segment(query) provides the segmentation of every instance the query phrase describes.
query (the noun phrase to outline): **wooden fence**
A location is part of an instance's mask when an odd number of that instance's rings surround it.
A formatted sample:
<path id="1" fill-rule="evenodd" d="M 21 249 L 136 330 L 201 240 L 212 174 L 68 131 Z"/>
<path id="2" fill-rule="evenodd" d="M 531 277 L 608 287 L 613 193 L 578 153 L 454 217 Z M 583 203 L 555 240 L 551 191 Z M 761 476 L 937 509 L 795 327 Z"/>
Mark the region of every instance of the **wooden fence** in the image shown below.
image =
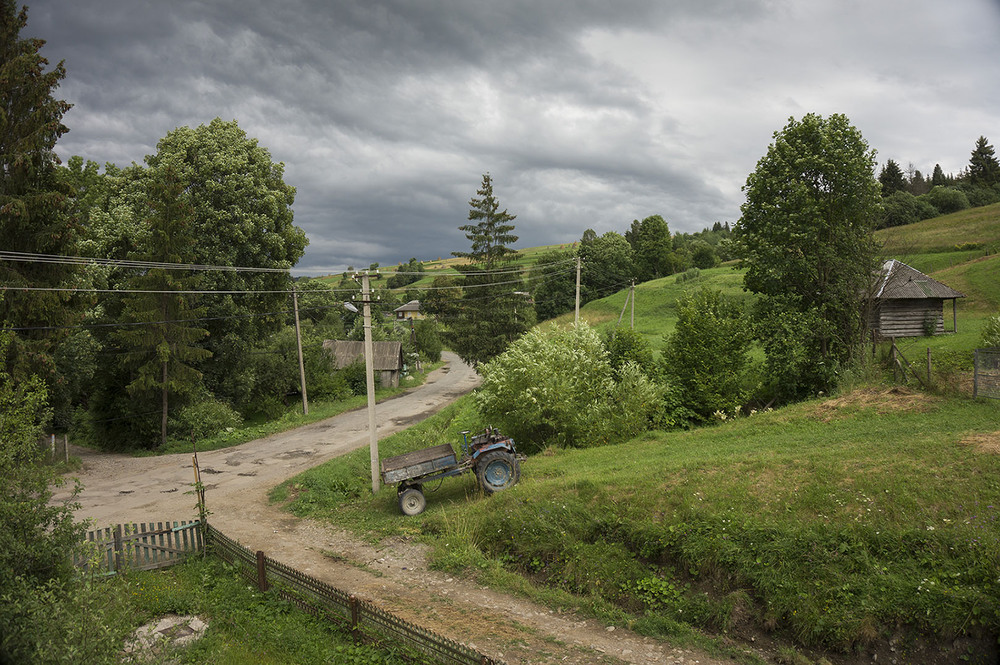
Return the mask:
<path id="1" fill-rule="evenodd" d="M 118 525 L 95 531 L 88 532 L 86 540 L 89 545 L 85 553 L 74 557 L 73 564 L 93 574 L 115 574 L 125 568 L 136 570 L 150 570 L 177 564 L 188 554 L 204 550 L 203 531 L 199 520 L 189 522 L 181 521 Z"/>
<path id="2" fill-rule="evenodd" d="M 347 626 L 358 640 L 390 648 L 401 644 L 440 663 L 450 665 L 503 665 L 502 661 L 495 660 L 466 646 L 408 622 L 372 604 L 267 557 L 263 551 L 254 552 L 232 540 L 208 524 L 207 530 L 208 552 L 236 566 L 242 576 L 263 591 L 271 590 L 306 612 Z"/>
<path id="3" fill-rule="evenodd" d="M 988 348 L 976 349 L 974 359 L 974 396 L 1000 399 L 1000 348 Z"/>

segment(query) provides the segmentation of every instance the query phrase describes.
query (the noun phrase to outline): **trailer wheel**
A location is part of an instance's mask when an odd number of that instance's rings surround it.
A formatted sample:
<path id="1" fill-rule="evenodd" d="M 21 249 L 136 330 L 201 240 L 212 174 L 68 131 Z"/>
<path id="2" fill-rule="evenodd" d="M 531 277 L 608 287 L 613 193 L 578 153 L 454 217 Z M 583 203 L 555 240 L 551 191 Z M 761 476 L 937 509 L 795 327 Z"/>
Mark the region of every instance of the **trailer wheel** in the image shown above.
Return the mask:
<path id="1" fill-rule="evenodd" d="M 476 471 L 480 486 L 487 495 L 506 489 L 516 484 L 519 478 L 519 465 L 514 455 L 501 451 L 495 451 L 485 455 L 477 464 Z"/>
<path id="2" fill-rule="evenodd" d="M 411 516 L 417 515 L 423 512 L 426 506 L 426 499 L 423 493 L 418 489 L 411 487 L 401 492 L 398 497 L 399 505 L 401 512 L 406 515 Z"/>

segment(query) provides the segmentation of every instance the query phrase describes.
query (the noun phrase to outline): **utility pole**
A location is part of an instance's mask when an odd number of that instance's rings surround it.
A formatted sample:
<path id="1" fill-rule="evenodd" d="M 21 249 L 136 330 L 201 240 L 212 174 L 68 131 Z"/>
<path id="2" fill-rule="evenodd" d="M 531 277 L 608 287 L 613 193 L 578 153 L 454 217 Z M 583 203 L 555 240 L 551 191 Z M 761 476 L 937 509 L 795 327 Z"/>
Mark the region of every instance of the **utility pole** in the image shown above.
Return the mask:
<path id="1" fill-rule="evenodd" d="M 630 290 L 631 304 L 631 321 L 630 328 L 634 331 L 635 306 L 634 307 L 635 299 L 634 293 L 635 291 L 635 283 L 632 279 Z"/>
<path id="2" fill-rule="evenodd" d="M 372 492 L 377 493 L 380 487 L 378 442 L 376 429 L 375 394 L 373 366 L 373 349 L 372 334 L 370 281 L 368 271 L 361 273 L 362 285 L 363 318 L 364 334 L 364 347 L 366 371 L 366 380 L 368 411 Z"/>
<path id="3" fill-rule="evenodd" d="M 308 415 L 308 405 L 303 355 L 297 297 L 297 292 L 293 283 L 292 290 L 294 317 L 297 345 L 298 359 L 303 410 L 303 415 Z"/>
<path id="4" fill-rule="evenodd" d="M 576 262 L 576 281 L 575 304 L 575 325 L 579 325 L 580 303 L 581 271 L 581 258 L 577 255 Z"/>

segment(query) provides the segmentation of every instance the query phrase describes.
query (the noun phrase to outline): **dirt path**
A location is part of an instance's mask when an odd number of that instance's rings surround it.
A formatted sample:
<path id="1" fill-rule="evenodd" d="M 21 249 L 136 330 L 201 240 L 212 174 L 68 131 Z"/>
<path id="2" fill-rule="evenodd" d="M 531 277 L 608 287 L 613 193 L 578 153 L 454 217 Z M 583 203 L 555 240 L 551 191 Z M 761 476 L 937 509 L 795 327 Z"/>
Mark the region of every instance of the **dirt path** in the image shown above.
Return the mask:
<path id="1" fill-rule="evenodd" d="M 558 613 L 516 597 L 495 593 L 470 581 L 429 570 L 425 547 L 404 539 L 392 539 L 374 548 L 343 532 L 314 521 L 299 519 L 268 504 L 267 493 L 272 487 L 299 472 L 368 443 L 366 410 L 360 410 L 232 448 L 198 454 L 213 525 L 250 548 L 375 603 L 405 618 L 510 663 L 550 663 L 719 664 L 727 662 L 566 613 Z M 86 487 L 79 497 L 79 518 L 91 518 L 98 527 L 124 522 L 176 520 L 195 516 L 193 495 L 187 493 L 193 480 L 190 454 L 137 458 L 74 450 L 83 460 L 83 470 L 74 474 Z M 423 386 L 377 406 L 379 437 L 399 431 L 439 410 L 478 384 L 478 376 L 453 354 L 446 354 L 447 365 L 431 374 Z"/>

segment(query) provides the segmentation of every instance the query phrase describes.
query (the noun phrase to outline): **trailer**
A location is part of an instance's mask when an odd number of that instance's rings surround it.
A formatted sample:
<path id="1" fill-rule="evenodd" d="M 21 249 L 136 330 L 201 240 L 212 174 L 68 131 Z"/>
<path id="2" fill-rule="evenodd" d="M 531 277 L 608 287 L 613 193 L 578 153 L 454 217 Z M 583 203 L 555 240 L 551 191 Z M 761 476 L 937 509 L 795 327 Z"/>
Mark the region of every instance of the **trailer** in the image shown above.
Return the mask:
<path id="1" fill-rule="evenodd" d="M 469 431 L 462 431 L 461 455 L 457 454 L 450 444 L 446 443 L 385 459 L 381 463 L 381 476 L 384 484 L 397 484 L 398 502 L 401 512 L 407 515 L 417 515 L 425 509 L 427 502 L 422 488 L 425 483 L 474 471 L 484 493 L 488 495 L 511 487 L 520 480 L 520 462 L 526 458 L 517 453 L 513 439 L 502 435 L 496 428 L 488 427 L 470 438 Z"/>

